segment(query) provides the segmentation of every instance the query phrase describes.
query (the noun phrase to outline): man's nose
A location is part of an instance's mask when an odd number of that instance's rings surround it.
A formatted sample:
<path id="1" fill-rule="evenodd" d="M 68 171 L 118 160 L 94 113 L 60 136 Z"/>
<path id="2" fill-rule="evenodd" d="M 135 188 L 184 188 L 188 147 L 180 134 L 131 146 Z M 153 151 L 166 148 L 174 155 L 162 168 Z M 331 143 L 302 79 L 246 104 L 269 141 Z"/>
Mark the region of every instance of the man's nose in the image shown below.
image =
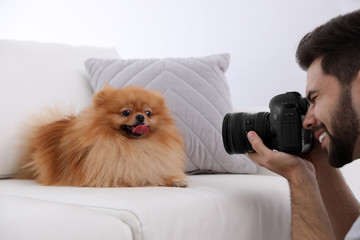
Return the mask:
<path id="1" fill-rule="evenodd" d="M 308 129 L 310 130 L 315 126 L 317 121 L 314 115 L 314 111 L 313 107 L 310 106 L 305 116 L 303 123 L 303 127 L 304 129 Z"/>

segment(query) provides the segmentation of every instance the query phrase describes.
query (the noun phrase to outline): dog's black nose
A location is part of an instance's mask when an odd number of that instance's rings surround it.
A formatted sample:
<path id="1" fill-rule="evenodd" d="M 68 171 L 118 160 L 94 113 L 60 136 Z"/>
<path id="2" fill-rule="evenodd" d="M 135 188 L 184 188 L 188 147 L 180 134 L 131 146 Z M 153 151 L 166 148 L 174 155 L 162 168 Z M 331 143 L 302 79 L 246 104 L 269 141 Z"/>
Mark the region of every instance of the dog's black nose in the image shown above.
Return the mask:
<path id="1" fill-rule="evenodd" d="M 137 114 L 139 115 L 135 115 L 137 116 L 135 117 L 138 122 L 140 123 L 144 122 L 145 118 L 142 114 Z"/>

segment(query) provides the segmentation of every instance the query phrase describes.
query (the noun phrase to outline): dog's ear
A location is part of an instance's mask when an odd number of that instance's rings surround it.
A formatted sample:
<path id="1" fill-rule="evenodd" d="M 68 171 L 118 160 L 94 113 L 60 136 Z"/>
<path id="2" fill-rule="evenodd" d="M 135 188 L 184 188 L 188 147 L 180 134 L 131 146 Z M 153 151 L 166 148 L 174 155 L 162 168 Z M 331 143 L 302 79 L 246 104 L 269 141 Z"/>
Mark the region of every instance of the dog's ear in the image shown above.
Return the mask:
<path id="1" fill-rule="evenodd" d="M 112 95 L 113 91 L 115 91 L 115 90 L 111 85 L 107 84 L 106 84 L 104 88 L 101 90 L 94 94 L 93 99 L 93 104 L 97 106 L 100 106 L 106 104 L 109 100 L 109 99 Z"/>
<path id="2" fill-rule="evenodd" d="M 114 89 L 114 87 L 113 87 L 108 83 L 106 83 L 103 88 L 104 89 L 111 88 L 109 89 Z"/>

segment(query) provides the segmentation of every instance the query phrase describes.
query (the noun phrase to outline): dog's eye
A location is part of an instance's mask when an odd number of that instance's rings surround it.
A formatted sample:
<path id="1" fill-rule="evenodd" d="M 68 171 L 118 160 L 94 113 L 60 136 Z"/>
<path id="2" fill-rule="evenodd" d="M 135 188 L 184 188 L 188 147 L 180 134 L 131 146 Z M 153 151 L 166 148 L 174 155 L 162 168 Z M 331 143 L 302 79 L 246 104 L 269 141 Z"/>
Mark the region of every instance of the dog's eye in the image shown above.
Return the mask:
<path id="1" fill-rule="evenodd" d="M 132 113 L 131 112 L 130 110 L 126 110 L 122 112 L 122 115 L 124 116 L 128 116 Z"/>
<path id="2" fill-rule="evenodd" d="M 145 111 L 146 114 L 149 118 L 151 115 L 151 111 Z"/>

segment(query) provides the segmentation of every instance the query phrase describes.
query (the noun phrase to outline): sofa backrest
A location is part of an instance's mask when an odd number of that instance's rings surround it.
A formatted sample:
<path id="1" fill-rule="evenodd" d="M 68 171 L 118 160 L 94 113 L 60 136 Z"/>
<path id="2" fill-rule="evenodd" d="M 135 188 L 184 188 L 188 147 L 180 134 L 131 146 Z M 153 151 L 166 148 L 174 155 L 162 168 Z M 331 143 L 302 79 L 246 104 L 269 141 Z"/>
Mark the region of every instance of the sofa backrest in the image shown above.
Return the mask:
<path id="1" fill-rule="evenodd" d="M 32 42 L 9 40 L 0 40 L 0 107 L 1 111 L 0 126 L 0 178 L 5 178 L 14 175 L 18 169 L 17 156 L 21 133 L 23 131 L 22 126 L 26 120 L 27 116 L 41 111 L 42 106 L 43 107 L 59 104 L 66 106 L 71 105 L 77 110 L 81 110 L 90 104 L 93 92 L 87 79 L 87 73 L 83 62 L 88 58 L 118 58 L 119 56 L 116 50 L 112 48 L 103 48 L 83 46 L 74 46 L 58 44 Z"/>

